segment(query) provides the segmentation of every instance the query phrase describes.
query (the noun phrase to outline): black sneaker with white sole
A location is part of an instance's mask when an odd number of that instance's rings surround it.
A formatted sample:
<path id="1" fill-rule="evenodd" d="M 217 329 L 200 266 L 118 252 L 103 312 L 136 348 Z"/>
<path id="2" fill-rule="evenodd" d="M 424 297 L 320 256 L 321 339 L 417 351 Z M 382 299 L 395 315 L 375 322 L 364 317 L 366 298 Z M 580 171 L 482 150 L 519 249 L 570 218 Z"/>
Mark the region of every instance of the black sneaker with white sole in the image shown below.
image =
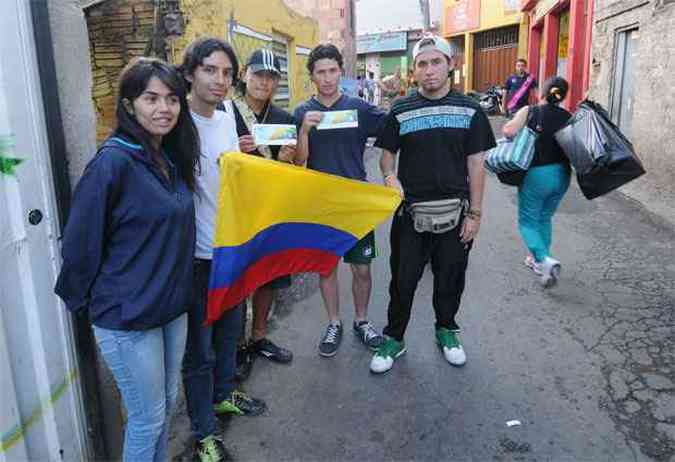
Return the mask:
<path id="1" fill-rule="evenodd" d="M 329 324 L 319 345 L 319 354 L 324 357 L 331 357 L 336 354 L 342 339 L 342 324 L 333 324 Z"/>
<path id="2" fill-rule="evenodd" d="M 361 341 L 365 345 L 373 351 L 375 351 L 385 342 L 385 338 L 375 330 L 373 326 L 367 321 L 363 321 L 353 323 L 353 330 L 355 334 Z"/>
<path id="3" fill-rule="evenodd" d="M 290 363 L 293 358 L 292 352 L 287 349 L 279 347 L 267 338 L 264 338 L 252 343 L 251 347 L 258 356 L 264 357 L 278 363 Z"/>

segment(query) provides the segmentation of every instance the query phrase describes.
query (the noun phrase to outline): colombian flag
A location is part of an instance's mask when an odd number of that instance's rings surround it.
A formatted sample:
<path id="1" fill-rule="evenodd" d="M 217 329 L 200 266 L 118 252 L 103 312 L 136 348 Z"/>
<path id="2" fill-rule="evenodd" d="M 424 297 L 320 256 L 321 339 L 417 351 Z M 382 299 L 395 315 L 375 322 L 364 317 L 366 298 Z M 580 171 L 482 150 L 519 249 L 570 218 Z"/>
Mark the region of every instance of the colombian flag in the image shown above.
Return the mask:
<path id="1" fill-rule="evenodd" d="M 394 213 L 401 201 L 398 192 L 390 188 L 347 179 L 240 153 L 229 153 L 221 157 L 221 184 L 214 238 L 212 267 L 209 285 L 208 312 L 207 324 L 218 320 L 223 312 L 241 302 L 257 288 L 281 276 L 302 272 L 317 272 L 325 275 L 330 273 L 341 257 L 369 232 Z"/>

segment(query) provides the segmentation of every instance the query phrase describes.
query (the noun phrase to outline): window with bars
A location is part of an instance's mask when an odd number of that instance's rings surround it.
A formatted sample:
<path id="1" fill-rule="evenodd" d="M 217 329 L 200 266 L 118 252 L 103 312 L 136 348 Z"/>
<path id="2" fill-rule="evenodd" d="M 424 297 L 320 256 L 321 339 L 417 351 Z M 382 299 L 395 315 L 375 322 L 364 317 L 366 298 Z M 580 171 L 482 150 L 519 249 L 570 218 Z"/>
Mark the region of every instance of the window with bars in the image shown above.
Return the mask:
<path id="1" fill-rule="evenodd" d="M 515 27 L 511 27 L 492 30 L 487 31 L 477 34 L 475 40 L 475 47 L 478 49 L 485 49 L 509 47 L 518 43 L 519 30 L 517 26 Z"/>
<path id="2" fill-rule="evenodd" d="M 279 60 L 281 67 L 281 73 L 282 73 L 277 91 L 274 99 L 275 104 L 285 109 L 288 109 L 291 97 L 291 92 L 289 80 L 288 40 L 281 35 L 275 34 L 272 42 L 271 43 L 271 50 Z"/>

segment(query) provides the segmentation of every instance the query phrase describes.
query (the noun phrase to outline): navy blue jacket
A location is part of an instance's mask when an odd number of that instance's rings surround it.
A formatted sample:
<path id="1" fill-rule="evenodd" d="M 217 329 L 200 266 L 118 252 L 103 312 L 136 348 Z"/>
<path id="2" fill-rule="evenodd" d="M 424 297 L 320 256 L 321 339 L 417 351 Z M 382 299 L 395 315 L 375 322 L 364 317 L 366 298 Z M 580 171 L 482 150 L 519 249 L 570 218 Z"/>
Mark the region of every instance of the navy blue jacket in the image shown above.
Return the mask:
<path id="1" fill-rule="evenodd" d="M 69 310 L 76 312 L 87 309 L 93 325 L 114 330 L 144 330 L 164 325 L 186 312 L 192 293 L 192 279 L 195 238 L 195 213 L 192 193 L 178 174 L 168 155 L 170 181 L 163 176 L 140 145 L 133 144 L 119 137 L 114 137 L 107 140 L 87 167 L 73 194 L 72 206 L 64 233 L 62 250 L 63 264 L 55 289 Z"/>

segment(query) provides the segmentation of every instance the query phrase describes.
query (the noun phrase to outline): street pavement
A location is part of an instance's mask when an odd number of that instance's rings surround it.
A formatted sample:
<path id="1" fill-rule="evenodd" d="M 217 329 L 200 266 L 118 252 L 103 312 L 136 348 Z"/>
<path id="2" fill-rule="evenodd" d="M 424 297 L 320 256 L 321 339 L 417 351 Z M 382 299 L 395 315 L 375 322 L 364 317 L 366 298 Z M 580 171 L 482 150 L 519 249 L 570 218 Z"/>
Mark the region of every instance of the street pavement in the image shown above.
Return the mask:
<path id="1" fill-rule="evenodd" d="M 259 358 L 245 387 L 251 395 L 267 400 L 269 411 L 261 417 L 235 417 L 225 424 L 224 440 L 237 461 L 383 461 L 387 460 L 462 461 L 675 461 L 675 339 L 674 333 L 675 269 L 673 246 L 675 230 L 617 192 L 591 202 L 584 199 L 574 183 L 555 218 L 553 254 L 564 263 L 559 287 L 544 291 L 523 263 L 525 252 L 516 229 L 516 191 L 488 177 L 481 232 L 471 255 L 467 286 L 459 317 L 468 363 L 460 369 L 447 364 L 434 342 L 431 272 L 427 269 L 419 285 L 406 340 L 408 351 L 386 375 L 376 376 L 368 371 L 371 354 L 351 333 L 353 314 L 350 269 L 340 265 L 341 311 L 346 332 L 339 353 L 333 358 L 318 357 L 317 346 L 327 320 L 318 292 L 290 306 L 281 306 L 273 318 L 270 338 L 295 352 L 292 365 L 277 365 Z M 373 288 L 369 314 L 379 330 L 385 325 L 389 276 L 388 222 L 377 230 L 379 256 L 373 265 Z M 179 461 L 188 458 L 188 422 L 182 404 L 170 444 Z M 380 151 L 370 148 L 365 155 L 371 181 L 380 182 L 377 166 Z M 514 419 L 521 424 L 507 426 Z"/>

